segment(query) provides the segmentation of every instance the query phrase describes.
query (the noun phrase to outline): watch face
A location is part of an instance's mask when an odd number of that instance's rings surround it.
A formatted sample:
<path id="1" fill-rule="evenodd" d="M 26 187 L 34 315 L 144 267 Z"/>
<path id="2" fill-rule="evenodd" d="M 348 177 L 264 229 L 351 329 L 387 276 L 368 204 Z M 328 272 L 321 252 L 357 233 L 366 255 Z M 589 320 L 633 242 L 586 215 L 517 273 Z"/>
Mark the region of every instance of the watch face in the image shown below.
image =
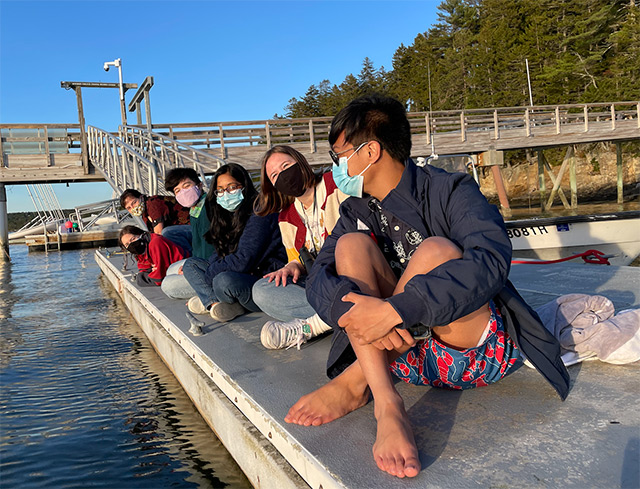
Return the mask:
<path id="1" fill-rule="evenodd" d="M 413 338 L 417 340 L 426 339 L 431 337 L 431 329 L 426 326 L 422 324 L 418 324 L 407 328 L 407 329 L 411 334 Z"/>

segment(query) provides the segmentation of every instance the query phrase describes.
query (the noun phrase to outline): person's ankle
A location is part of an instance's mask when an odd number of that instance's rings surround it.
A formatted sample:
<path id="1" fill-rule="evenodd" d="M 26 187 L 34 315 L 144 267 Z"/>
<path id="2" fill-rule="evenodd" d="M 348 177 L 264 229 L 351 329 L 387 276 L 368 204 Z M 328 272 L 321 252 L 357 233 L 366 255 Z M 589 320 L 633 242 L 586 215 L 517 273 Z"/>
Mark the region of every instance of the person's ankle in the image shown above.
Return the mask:
<path id="1" fill-rule="evenodd" d="M 401 396 L 396 392 L 395 394 L 391 394 L 386 396 L 382 399 L 378 399 L 374 398 L 374 414 L 377 420 L 384 415 L 392 413 L 397 414 L 399 411 L 402 415 L 406 413 L 403 400 Z"/>
<path id="2" fill-rule="evenodd" d="M 333 379 L 332 382 L 342 385 L 346 389 L 354 396 L 361 396 L 370 394 L 368 384 L 364 376 L 359 376 L 356 371 L 349 371 L 347 370 Z"/>

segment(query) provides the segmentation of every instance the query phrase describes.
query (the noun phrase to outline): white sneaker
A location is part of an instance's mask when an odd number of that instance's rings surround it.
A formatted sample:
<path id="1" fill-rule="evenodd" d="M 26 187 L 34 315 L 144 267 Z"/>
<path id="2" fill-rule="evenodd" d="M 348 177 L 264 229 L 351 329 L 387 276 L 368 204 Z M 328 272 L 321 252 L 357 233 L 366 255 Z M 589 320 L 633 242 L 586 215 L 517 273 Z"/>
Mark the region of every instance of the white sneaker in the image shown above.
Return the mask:
<path id="1" fill-rule="evenodd" d="M 261 342 L 264 347 L 268 349 L 280 349 L 284 348 L 288 349 L 294 346 L 299 350 L 301 345 L 314 336 L 311 327 L 306 319 L 300 319 L 296 318 L 289 322 L 271 321 L 265 323 L 261 331 Z"/>
<path id="2" fill-rule="evenodd" d="M 236 302 L 232 303 L 219 302 L 212 305 L 209 311 L 211 317 L 215 320 L 219 322 L 227 322 L 245 313 L 246 311 L 244 307 L 240 303 Z"/>
<path id="3" fill-rule="evenodd" d="M 194 314 L 201 315 L 208 314 L 209 312 L 203 305 L 199 297 L 195 296 L 188 300 L 187 306 L 190 312 Z"/>

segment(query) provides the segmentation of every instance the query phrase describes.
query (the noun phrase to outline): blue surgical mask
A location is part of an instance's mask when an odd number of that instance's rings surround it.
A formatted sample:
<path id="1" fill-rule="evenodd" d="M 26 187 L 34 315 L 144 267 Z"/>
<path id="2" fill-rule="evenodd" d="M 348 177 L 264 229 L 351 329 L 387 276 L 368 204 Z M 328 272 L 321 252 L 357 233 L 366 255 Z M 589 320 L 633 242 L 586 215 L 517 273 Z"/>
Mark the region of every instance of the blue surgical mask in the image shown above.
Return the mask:
<path id="1" fill-rule="evenodd" d="M 230 192 L 226 190 L 222 196 L 217 197 L 217 202 L 221 207 L 230 212 L 233 212 L 239 207 L 243 200 L 244 196 L 241 189 L 237 189 Z"/>
<path id="2" fill-rule="evenodd" d="M 362 175 L 368 170 L 372 163 L 369 164 L 360 174 L 353 176 L 349 176 L 348 171 L 348 162 L 350 158 L 354 156 L 357 152 L 357 149 L 353 154 L 348 157 L 340 157 L 338 165 L 333 164 L 332 169 L 332 175 L 335 183 L 339 190 L 348 195 L 360 198 L 362 197 L 364 180 Z"/>

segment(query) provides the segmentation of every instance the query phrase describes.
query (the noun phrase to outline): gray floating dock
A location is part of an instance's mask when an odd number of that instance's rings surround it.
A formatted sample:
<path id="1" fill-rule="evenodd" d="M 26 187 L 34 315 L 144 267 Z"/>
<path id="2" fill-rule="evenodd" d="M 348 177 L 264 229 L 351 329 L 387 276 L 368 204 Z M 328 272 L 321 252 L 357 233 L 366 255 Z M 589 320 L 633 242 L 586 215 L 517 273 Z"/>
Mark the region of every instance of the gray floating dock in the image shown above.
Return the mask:
<path id="1" fill-rule="evenodd" d="M 167 365 L 254 486 L 265 488 L 309 487 L 316 488 L 508 488 L 513 487 L 640 488 L 640 411 L 637 407 L 640 390 L 640 362 L 619 367 L 592 360 L 569 368 L 573 384 L 568 399 L 563 403 L 537 372 L 525 367 L 492 386 L 461 392 L 398 384 L 415 431 L 423 469 L 416 478 L 399 480 L 378 470 L 371 453 L 376 431 L 372 403 L 338 420 L 320 427 L 302 427 L 282 421 L 290 406 L 301 396 L 326 383 L 325 364 L 331 338 L 327 337 L 308 343 L 301 350 L 267 351 L 260 345 L 259 332 L 267 316 L 254 312 L 224 325 L 207 319 L 203 337 L 189 335 L 184 302 L 168 299 L 158 287 L 139 288 L 129 280 L 130 271 L 122 271 L 123 256 L 97 252 L 95 259 Z M 618 310 L 640 306 L 640 268 L 563 264 L 559 265 L 514 265 L 510 278 L 532 306 L 537 307 L 564 293 L 602 294 L 611 299 Z"/>

